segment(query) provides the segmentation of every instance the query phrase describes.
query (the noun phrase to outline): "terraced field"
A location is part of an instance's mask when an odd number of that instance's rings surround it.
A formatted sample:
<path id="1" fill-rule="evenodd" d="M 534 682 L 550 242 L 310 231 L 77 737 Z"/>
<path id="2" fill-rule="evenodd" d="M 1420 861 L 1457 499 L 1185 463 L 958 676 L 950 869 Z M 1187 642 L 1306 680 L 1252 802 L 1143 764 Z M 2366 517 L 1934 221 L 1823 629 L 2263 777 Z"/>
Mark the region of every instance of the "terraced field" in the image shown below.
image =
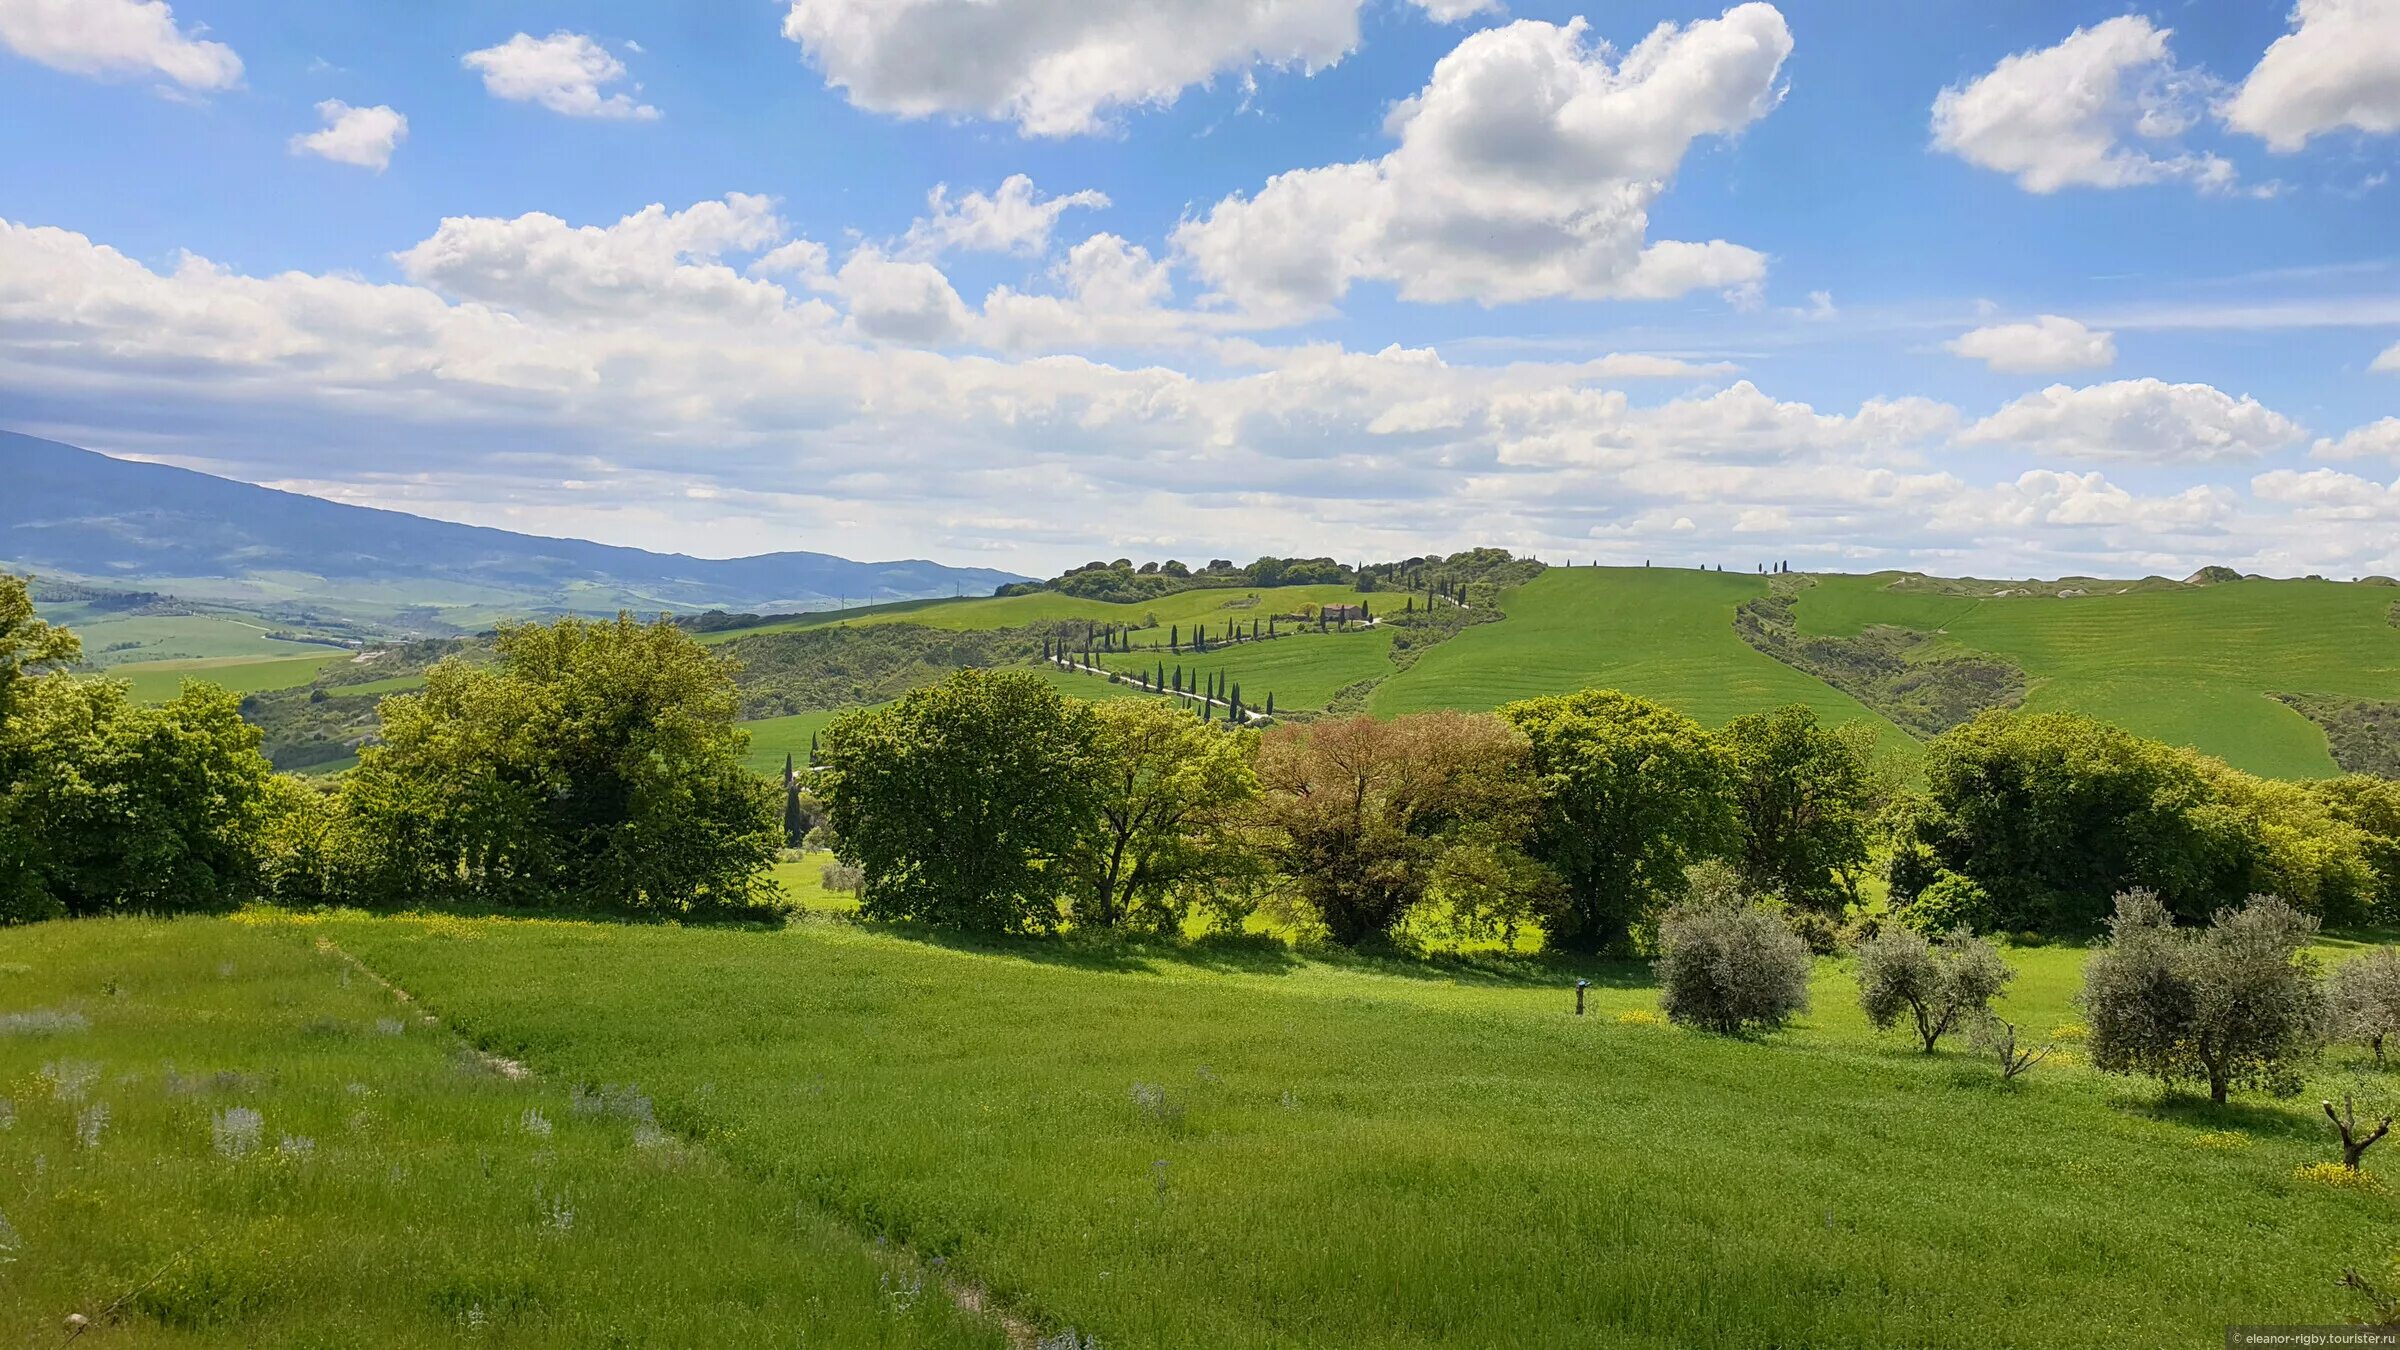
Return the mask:
<path id="1" fill-rule="evenodd" d="M 1913 744 L 1905 733 L 1855 699 L 1746 645 L 1732 629 L 1734 612 L 1741 603 L 1766 592 L 1766 579 L 1754 575 L 1643 568 L 1555 568 L 1503 598 L 1504 621 L 1471 628 L 1433 649 L 1375 691 L 1371 711 L 1389 716 L 1437 708 L 1488 709 L 1512 700 L 1591 687 L 1615 688 L 1670 704 L 1713 726 L 1742 714 L 1789 703 L 1805 703 L 1833 722 L 1865 721 L 1874 724 L 1894 747 Z"/>
<path id="2" fill-rule="evenodd" d="M 1981 598 L 1892 590 L 1893 575 L 1821 577 L 1795 605 L 1795 627 L 1804 634 L 1850 636 L 1873 624 L 1892 624 L 1940 634 L 1946 648 L 1994 653 L 2022 667 L 2032 680 L 2029 708 L 2087 713 L 2157 739 L 2194 746 L 2252 772 L 2285 777 L 2321 777 L 2338 773 L 2320 727 L 2268 695 L 2281 691 L 2384 700 L 2400 699 L 2400 631 L 2389 619 L 2400 589 L 2318 581 L 2249 581 L 2202 587 L 2134 589 L 2061 598 L 2040 595 Z"/>

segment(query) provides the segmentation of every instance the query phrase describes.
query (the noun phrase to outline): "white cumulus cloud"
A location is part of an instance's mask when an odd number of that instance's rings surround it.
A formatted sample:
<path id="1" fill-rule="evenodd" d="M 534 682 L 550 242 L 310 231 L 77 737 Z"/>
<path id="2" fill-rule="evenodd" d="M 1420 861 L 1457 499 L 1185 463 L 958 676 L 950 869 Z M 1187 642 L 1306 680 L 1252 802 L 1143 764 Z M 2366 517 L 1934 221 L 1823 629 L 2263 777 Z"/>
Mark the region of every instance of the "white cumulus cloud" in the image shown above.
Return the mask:
<path id="1" fill-rule="evenodd" d="M 1766 273 L 1765 255 L 1725 240 L 1648 242 L 1649 212 L 1698 138 L 1733 135 L 1772 110 L 1781 96 L 1777 77 L 1793 43 L 1782 15 L 1771 5 L 1753 2 L 1687 25 L 1663 24 L 1622 55 L 1591 41 L 1585 23 L 1520 22 L 1471 34 L 1437 64 L 1425 88 L 1393 109 L 1386 126 L 1400 144 L 1381 159 L 1291 171 L 1272 178 L 1252 196 L 1231 196 L 1176 230 L 1175 248 L 1224 301 L 1260 312 L 1304 313 L 1330 305 L 1358 281 L 1389 281 L 1409 300 L 1497 303 L 1543 298 L 1667 298 L 1698 289 L 1755 287 Z"/>
<path id="2" fill-rule="evenodd" d="M 2231 127 L 2264 139 L 2272 150 L 2286 153 L 2299 150 L 2312 137 L 2345 127 L 2375 134 L 2400 131 L 2400 0 L 2299 0 L 2291 15 L 2294 30 L 2273 43 L 2225 106 L 2224 116 Z"/>
<path id="3" fill-rule="evenodd" d="M 624 78 L 628 72 L 622 61 L 590 36 L 561 30 L 541 39 L 521 32 L 501 44 L 465 54 L 461 64 L 480 73 L 487 92 L 505 100 L 534 102 L 552 111 L 578 117 L 644 120 L 660 117 L 659 110 L 623 92 L 603 93 L 601 88 Z"/>
<path id="4" fill-rule="evenodd" d="M 230 46 L 198 36 L 203 29 L 179 26 L 170 5 L 160 0 L 0 0 L 0 44 L 31 60 L 69 73 L 104 76 L 158 76 L 190 90 L 207 91 L 231 88 L 241 81 L 244 64 Z"/>
<path id="5" fill-rule="evenodd" d="M 2370 368 L 2375 371 L 2400 373 L 2400 342 L 2396 342 L 2393 346 L 2385 349 L 2372 363 Z"/>
<path id="6" fill-rule="evenodd" d="M 314 155 L 335 162 L 370 168 L 380 172 L 387 166 L 396 147 L 408 135 L 407 117 L 388 106 L 354 107 L 340 100 L 325 100 L 315 106 L 324 126 L 315 132 L 296 135 L 289 140 L 292 152 Z"/>
<path id="7" fill-rule="evenodd" d="M 575 226 L 542 212 L 512 218 L 446 217 L 430 237 L 394 256 L 407 277 L 450 298 L 565 319 L 624 317 L 632 311 L 731 320 L 773 314 L 783 308 L 784 292 L 772 283 L 743 277 L 721 258 L 761 250 L 779 242 L 786 231 L 768 197 L 737 193 L 671 213 L 655 203 L 608 226 Z"/>
<path id="8" fill-rule="evenodd" d="M 1993 371 L 2012 373 L 2042 373 L 2103 368 L 2113 364 L 2117 356 L 2113 333 L 2091 329 L 2074 319 L 2043 314 L 2032 321 L 1984 326 L 1970 331 L 1944 345 L 1957 356 L 1985 362 Z"/>
<path id="9" fill-rule="evenodd" d="M 2153 378 L 2105 383 L 2079 388 L 2058 384 L 2024 397 L 1966 429 L 1959 438 L 1966 444 L 1999 445 L 2076 459 L 2188 464 L 2256 458 L 2297 441 L 2302 431 L 2293 421 L 2246 396 L 2237 398 L 2205 383 L 2170 384 Z"/>
<path id="10" fill-rule="evenodd" d="M 1187 87 L 1260 67 L 1293 67 L 1312 72 L 1340 61 L 1358 43 L 1358 0 L 827 0 L 792 0 L 781 29 L 855 106 L 911 118 L 953 113 L 1014 122 L 1027 135 L 1062 136 L 1100 131 L 1117 108 L 1171 104 Z M 1455 0 L 1418 0 L 1431 13 L 1456 11 Z"/>
<path id="11" fill-rule="evenodd" d="M 2053 47 L 2011 54 L 1982 76 L 1942 90 L 1932 108 L 1933 145 L 1980 167 L 2010 174 L 2024 190 L 2044 194 L 2075 186 L 2112 188 L 2185 179 L 2218 191 L 2233 186 L 2233 165 L 2214 155 L 2181 152 L 2174 142 L 2199 116 L 2206 80 L 2176 66 L 2168 45 L 2171 32 L 2136 14 L 2081 28 Z"/>
<path id="12" fill-rule="evenodd" d="M 2321 459 L 2355 459 L 2375 457 L 2387 458 L 2400 463 L 2400 418 L 2386 417 L 2373 423 L 2353 429 L 2340 438 L 2320 438 L 2315 443 L 2312 454 Z"/>
<path id="13" fill-rule="evenodd" d="M 929 215 L 913 223 L 903 243 L 903 251 L 913 257 L 930 258 L 952 250 L 1037 255 L 1048 251 L 1052 230 L 1063 213 L 1073 208 L 1106 209 L 1111 200 L 1100 191 L 1084 190 L 1057 197 L 1041 197 L 1028 175 L 1011 175 L 991 195 L 975 190 L 953 199 L 946 185 L 938 185 L 928 194 Z"/>

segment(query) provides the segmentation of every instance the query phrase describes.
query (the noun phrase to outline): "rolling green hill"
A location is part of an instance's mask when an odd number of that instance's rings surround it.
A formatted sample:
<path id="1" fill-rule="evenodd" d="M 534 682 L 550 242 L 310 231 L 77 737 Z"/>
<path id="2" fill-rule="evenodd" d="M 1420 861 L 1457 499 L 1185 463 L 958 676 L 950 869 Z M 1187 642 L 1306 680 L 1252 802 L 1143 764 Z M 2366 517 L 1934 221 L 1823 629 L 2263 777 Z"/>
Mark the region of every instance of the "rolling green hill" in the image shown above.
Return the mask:
<path id="1" fill-rule="evenodd" d="M 2270 694 L 2321 694 L 2372 700 L 2400 700 L 2400 631 L 2389 618 L 2400 591 L 2386 586 L 2310 581 L 2247 581 L 2206 586 L 2141 586 L 2097 582 L 2080 595 L 1962 595 L 1914 585 L 1895 590 L 1896 574 L 1821 577 L 1795 604 L 1795 626 L 1803 633 L 1848 637 L 1878 623 L 1937 633 L 1944 648 L 1990 653 L 2019 665 L 2031 679 L 2027 707 L 2087 713 L 2151 737 L 2198 748 L 2252 772 L 2285 777 L 2322 777 L 2338 773 L 2321 728 Z"/>
<path id="2" fill-rule="evenodd" d="M 763 634 L 804 630 L 838 624 L 906 623 L 957 631 L 994 630 L 1054 623 L 1085 622 L 1141 627 L 1154 619 L 1158 630 L 1136 633 L 1136 644 L 1166 643 L 1170 627 L 1206 623 L 1214 633 L 1227 622 L 1298 612 L 1303 605 L 1348 604 L 1404 604 L 1404 594 L 1381 592 L 1365 596 L 1345 586 L 1323 585 L 1255 589 L 1201 588 L 1130 604 L 1085 599 L 1048 591 L 1008 597 L 910 601 L 851 610 L 804 614 L 754 627 L 703 634 L 700 640 L 711 645 Z"/>
<path id="3" fill-rule="evenodd" d="M 1412 668 L 1394 676 L 1377 689 L 1369 708 L 1377 714 L 1392 715 L 1438 708 L 1487 709 L 1516 699 L 1606 686 L 1668 703 L 1713 726 L 1748 712 L 1791 703 L 1805 703 L 1833 722 L 1870 721 L 1896 746 L 1908 743 L 1906 734 L 1847 694 L 1749 647 L 1732 630 L 1737 606 L 1766 592 L 1766 580 L 1755 575 L 1641 568 L 1552 569 L 1503 599 L 1504 621 L 1471 628 L 1425 653 Z"/>

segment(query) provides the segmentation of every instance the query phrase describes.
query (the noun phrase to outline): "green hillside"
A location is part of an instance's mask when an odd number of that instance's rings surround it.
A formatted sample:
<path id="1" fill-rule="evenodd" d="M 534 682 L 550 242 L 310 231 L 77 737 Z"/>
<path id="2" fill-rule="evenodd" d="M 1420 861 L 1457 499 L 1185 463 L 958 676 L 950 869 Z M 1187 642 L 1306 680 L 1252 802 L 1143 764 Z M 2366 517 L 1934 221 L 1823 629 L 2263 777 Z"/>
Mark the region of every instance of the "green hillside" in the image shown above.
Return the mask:
<path id="1" fill-rule="evenodd" d="M 295 644 L 282 645 L 315 654 L 274 657 L 239 657 L 178 661 L 147 661 L 111 668 L 105 673 L 129 681 L 133 697 L 139 702 L 158 703 L 175 698 L 185 680 L 215 684 L 239 694 L 300 687 L 309 684 L 325 666 L 351 658 L 347 652 Z"/>
<path id="2" fill-rule="evenodd" d="M 760 634 L 802 630 L 834 624 L 906 623 L 953 630 L 991 630 L 1060 622 L 1088 622 L 1140 627 L 1154 619 L 1159 630 L 1137 634 L 1136 643 L 1166 642 L 1169 627 L 1204 622 L 1215 632 L 1225 623 L 1296 612 L 1304 605 L 1380 603 L 1398 606 L 1406 597 L 1392 592 L 1364 595 L 1339 584 L 1251 589 L 1201 588 L 1129 604 L 1085 599 L 1048 591 L 1016 596 L 906 602 L 848 611 L 801 615 L 757 627 L 706 634 L 700 640 L 711 645 Z"/>
<path id="3" fill-rule="evenodd" d="M 1504 621 L 1475 627 L 1428 651 L 1413 667 L 1383 683 L 1369 705 L 1376 714 L 1392 715 L 1438 708 L 1487 709 L 1512 700 L 1591 687 L 1615 688 L 1670 704 L 1713 726 L 1747 712 L 1801 702 L 1834 722 L 1870 721 L 1895 745 L 1907 743 L 1907 734 L 1847 695 L 1750 647 L 1733 632 L 1734 611 L 1743 602 L 1766 593 L 1766 580 L 1755 575 L 1641 568 L 1551 569 L 1504 598 Z"/>
<path id="4" fill-rule="evenodd" d="M 1122 672 L 1155 674 L 1163 661 L 1170 675 L 1180 666 L 1188 682 L 1219 674 L 1241 686 L 1246 703 L 1260 707 L 1271 692 L 1279 709 L 1320 710 L 1342 688 L 1392 673 L 1390 654 L 1394 633 L 1386 627 L 1343 633 L 1306 633 L 1269 642 L 1242 643 L 1201 654 L 1133 653 L 1102 656 L 1100 664 Z"/>
<path id="5" fill-rule="evenodd" d="M 2097 582 L 2083 595 L 1970 596 L 1919 589 L 1892 590 L 1895 575 L 1820 577 L 1795 606 L 1795 626 L 1803 633 L 1848 637 L 1873 624 L 1891 624 L 1941 634 L 1947 647 L 1991 653 L 2021 666 L 2032 680 L 2029 708 L 2083 712 L 2151 737 L 2196 747 L 2252 772 L 2285 777 L 2323 777 L 2337 772 L 2322 729 L 2269 694 L 2325 694 L 2376 700 L 2400 699 L 2400 631 L 2389 619 L 2400 591 L 2384 586 L 2311 581 L 2248 581 L 2210 586 L 2137 587 Z"/>

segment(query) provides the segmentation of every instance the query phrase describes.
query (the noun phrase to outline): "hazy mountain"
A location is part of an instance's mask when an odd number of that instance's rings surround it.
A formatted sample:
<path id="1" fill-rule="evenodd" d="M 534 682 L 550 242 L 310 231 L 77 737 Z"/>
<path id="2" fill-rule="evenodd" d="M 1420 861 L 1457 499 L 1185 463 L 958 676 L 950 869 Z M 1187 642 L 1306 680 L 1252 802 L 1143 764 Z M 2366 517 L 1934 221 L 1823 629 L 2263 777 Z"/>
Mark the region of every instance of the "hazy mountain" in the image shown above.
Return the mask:
<path id="1" fill-rule="evenodd" d="M 172 467 L 121 460 L 51 441 L 0 431 L 0 568 L 235 603 L 299 602 L 330 612 L 406 614 L 418 619 L 544 609 L 607 614 L 621 607 L 765 611 L 989 592 L 1023 577 L 989 569 L 949 567 L 922 560 L 859 562 L 817 552 L 787 552 L 727 560 L 712 560 L 451 523 L 283 492 Z"/>

